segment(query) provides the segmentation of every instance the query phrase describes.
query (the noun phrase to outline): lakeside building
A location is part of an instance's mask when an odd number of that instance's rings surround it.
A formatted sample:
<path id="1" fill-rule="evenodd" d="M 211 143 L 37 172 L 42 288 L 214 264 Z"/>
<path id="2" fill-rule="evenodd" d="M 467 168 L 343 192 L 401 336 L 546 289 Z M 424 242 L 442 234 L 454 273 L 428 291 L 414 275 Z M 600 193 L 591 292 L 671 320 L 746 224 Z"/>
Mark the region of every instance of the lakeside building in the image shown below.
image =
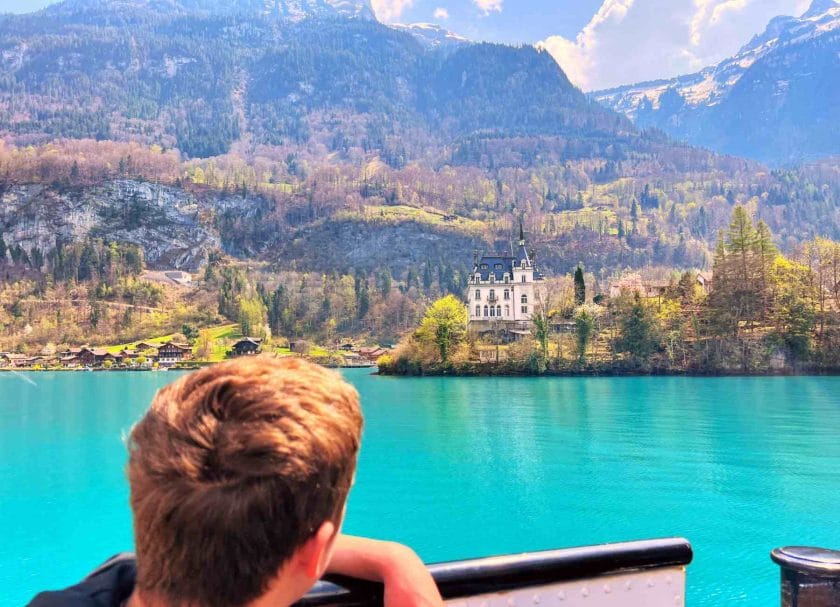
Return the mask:
<path id="1" fill-rule="evenodd" d="M 160 345 L 157 350 L 158 354 L 157 358 L 160 366 L 172 366 L 184 360 L 190 360 L 192 357 L 192 347 L 188 344 L 183 344 L 170 341 Z"/>
<path id="2" fill-rule="evenodd" d="M 232 347 L 233 354 L 236 356 L 253 355 L 261 352 L 262 338 L 250 337 L 244 337 L 235 343 L 234 343 Z"/>
<path id="3" fill-rule="evenodd" d="M 544 279 L 535 266 L 532 255 L 528 252 L 523 228 L 520 222 L 519 242 L 515 250 L 512 245 L 509 252 L 485 253 L 476 258 L 474 267 L 469 279 L 467 302 L 469 313 L 469 330 L 479 334 L 492 332 L 511 340 L 529 334 L 532 330 L 537 294 L 536 288 Z"/>

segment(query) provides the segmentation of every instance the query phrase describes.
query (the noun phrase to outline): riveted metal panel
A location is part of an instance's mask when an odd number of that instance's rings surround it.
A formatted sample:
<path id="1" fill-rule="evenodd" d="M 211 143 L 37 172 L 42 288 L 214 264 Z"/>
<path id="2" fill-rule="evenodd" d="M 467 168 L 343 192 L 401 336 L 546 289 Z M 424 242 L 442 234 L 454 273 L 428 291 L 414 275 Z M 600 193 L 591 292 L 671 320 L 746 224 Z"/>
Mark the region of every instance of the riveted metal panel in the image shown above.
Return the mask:
<path id="1" fill-rule="evenodd" d="M 587 580 L 564 582 L 445 601 L 448 607 L 657 607 L 685 607 L 685 569 L 681 567 L 668 568 L 600 577 Z"/>

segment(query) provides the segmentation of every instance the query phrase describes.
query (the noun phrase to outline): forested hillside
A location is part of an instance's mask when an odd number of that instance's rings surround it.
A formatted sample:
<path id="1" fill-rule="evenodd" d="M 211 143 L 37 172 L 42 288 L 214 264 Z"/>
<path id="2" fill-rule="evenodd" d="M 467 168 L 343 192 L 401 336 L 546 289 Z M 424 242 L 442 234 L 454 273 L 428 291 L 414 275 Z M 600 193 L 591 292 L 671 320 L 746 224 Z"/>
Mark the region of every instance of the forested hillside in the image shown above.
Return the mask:
<path id="1" fill-rule="evenodd" d="M 423 46 L 411 33 L 387 27 L 371 19 L 314 16 L 298 21 L 252 11 L 218 10 L 214 3 L 203 2 L 205 10 L 191 9 L 191 3 L 111 2 L 64 2 L 37 14 L 0 17 L 0 130 L 17 142 L 37 142 L 56 137 L 130 140 L 176 148 L 189 157 L 207 157 L 227 153 L 238 139 L 252 144 L 318 144 L 343 154 L 350 146 L 376 151 L 395 165 L 426 154 L 429 147 L 448 143 L 451 138 L 478 132 L 588 136 L 631 131 L 628 121 L 592 102 L 574 88 L 550 56 L 531 47 L 516 48 L 489 44 L 465 45 L 454 49 Z"/>

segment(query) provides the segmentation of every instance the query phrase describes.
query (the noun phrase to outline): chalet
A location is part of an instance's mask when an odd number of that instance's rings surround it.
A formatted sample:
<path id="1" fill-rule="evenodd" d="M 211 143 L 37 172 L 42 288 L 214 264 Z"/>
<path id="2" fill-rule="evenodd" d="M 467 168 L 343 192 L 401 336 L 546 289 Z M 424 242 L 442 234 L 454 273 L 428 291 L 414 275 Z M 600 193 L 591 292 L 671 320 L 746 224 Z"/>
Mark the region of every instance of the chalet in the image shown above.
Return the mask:
<path id="1" fill-rule="evenodd" d="M 110 353 L 106 349 L 100 348 L 83 348 L 78 357 L 81 364 L 86 367 L 97 367 L 102 365 L 106 360 L 110 360 L 112 362 L 116 362 L 116 356 Z"/>
<path id="2" fill-rule="evenodd" d="M 664 296 L 671 285 L 671 281 L 667 280 L 645 280 L 638 274 L 628 274 L 614 281 L 609 284 L 609 297 L 612 298 L 618 297 L 622 292 L 637 293 L 643 298 L 656 298 Z"/>
<path id="3" fill-rule="evenodd" d="M 190 360 L 192 357 L 192 347 L 187 344 L 176 343 L 169 341 L 159 346 L 157 351 L 158 361 L 161 366 L 171 366 L 183 360 Z"/>
<path id="4" fill-rule="evenodd" d="M 469 289 L 467 297 L 470 330 L 477 333 L 495 332 L 500 330 L 513 336 L 529 334 L 532 327 L 532 316 L 535 311 L 536 297 L 536 286 L 544 280 L 542 275 L 537 271 L 531 254 L 527 250 L 524 232 L 520 223 L 519 243 L 515 250 L 512 245 L 510 252 L 497 252 L 483 255 L 476 258 L 473 270 L 469 278 Z"/>
<path id="5" fill-rule="evenodd" d="M 364 347 L 359 349 L 359 355 L 364 358 L 371 362 L 376 362 L 379 357 L 387 353 L 388 353 L 388 349 L 382 347 L 376 346 L 378 347 Z"/>
<path id="6" fill-rule="evenodd" d="M 28 365 L 30 359 L 31 358 L 24 354 L 8 353 L 0 354 L 0 366 L 12 368 L 20 368 Z"/>
<path id="7" fill-rule="evenodd" d="M 160 346 L 159 344 L 154 344 L 147 342 L 139 342 L 135 345 L 135 349 L 141 353 L 149 350 L 153 350 L 157 351 Z"/>
<path id="8" fill-rule="evenodd" d="M 81 361 L 78 355 L 74 355 L 64 355 L 59 358 L 59 363 L 62 367 L 67 368 L 77 368 L 81 366 Z"/>
<path id="9" fill-rule="evenodd" d="M 261 338 L 244 337 L 233 345 L 232 349 L 235 356 L 252 355 L 256 354 L 260 352 L 262 340 Z"/>

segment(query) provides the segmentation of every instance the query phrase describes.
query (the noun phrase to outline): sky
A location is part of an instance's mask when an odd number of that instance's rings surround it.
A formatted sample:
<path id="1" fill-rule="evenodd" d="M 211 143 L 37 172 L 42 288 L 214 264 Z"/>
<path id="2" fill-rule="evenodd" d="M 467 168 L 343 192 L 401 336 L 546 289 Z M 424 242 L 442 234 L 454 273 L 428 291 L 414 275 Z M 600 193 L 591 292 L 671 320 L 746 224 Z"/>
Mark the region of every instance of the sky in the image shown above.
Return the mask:
<path id="1" fill-rule="evenodd" d="M 536 44 L 548 50 L 575 84 L 587 91 L 691 73 L 734 54 L 753 36 L 763 31 L 770 19 L 779 15 L 801 15 L 808 7 L 811 0 L 371 0 L 378 18 L 385 23 L 429 22 L 438 24 L 471 40 Z M 0 0 L 0 12 L 25 12 L 46 6 L 52 0 Z"/>

